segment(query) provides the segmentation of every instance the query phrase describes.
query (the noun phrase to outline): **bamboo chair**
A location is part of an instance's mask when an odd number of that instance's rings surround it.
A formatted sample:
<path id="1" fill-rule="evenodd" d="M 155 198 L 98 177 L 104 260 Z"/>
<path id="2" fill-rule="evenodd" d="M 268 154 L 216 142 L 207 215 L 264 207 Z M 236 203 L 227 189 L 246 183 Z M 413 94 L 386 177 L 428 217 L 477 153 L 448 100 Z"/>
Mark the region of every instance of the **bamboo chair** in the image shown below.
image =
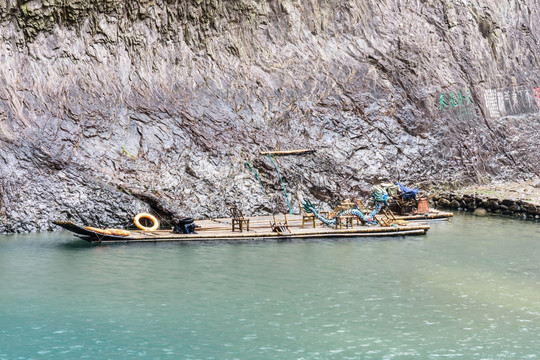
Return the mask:
<path id="1" fill-rule="evenodd" d="M 284 215 L 284 222 L 280 222 L 276 221 L 275 215 L 273 215 L 273 222 L 271 222 L 271 228 L 273 232 L 277 232 L 280 235 L 288 235 L 291 233 L 290 230 L 287 215 Z"/>
<path id="2" fill-rule="evenodd" d="M 230 209 L 232 216 L 231 223 L 232 221 L 232 231 L 234 232 L 237 225 L 240 232 L 243 232 L 245 225 L 246 231 L 249 231 L 249 219 L 245 218 L 242 213 L 240 209 L 239 209 L 235 206 L 234 206 L 230 208 Z"/>
<path id="3" fill-rule="evenodd" d="M 301 211 L 302 217 L 302 228 L 304 228 L 306 222 L 311 222 L 313 226 L 313 228 L 316 228 L 316 218 L 314 214 L 312 213 L 307 213 L 303 210 Z"/>

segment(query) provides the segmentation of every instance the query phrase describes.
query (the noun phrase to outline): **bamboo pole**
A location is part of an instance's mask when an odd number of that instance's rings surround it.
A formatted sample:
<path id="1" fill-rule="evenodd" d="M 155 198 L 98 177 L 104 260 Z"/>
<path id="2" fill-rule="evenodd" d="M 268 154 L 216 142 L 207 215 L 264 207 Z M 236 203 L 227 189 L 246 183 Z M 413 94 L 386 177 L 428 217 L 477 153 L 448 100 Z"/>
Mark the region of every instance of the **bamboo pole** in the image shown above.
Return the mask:
<path id="1" fill-rule="evenodd" d="M 265 237 L 278 238 L 282 235 L 271 231 L 267 226 L 265 231 L 259 232 L 254 231 L 238 232 L 233 232 L 228 229 L 224 230 L 207 233 L 187 234 L 175 234 L 169 231 L 135 232 L 129 237 L 125 239 L 150 239 L 159 240 L 171 238 L 174 239 L 190 239 L 195 240 L 207 238 L 219 239 L 220 238 L 226 239 L 231 238 L 252 238 Z M 360 236 L 362 234 L 389 234 L 407 231 L 414 231 L 416 230 L 424 232 L 429 229 L 429 225 L 414 225 L 382 227 L 377 226 L 373 227 L 360 227 L 345 229 L 322 228 L 302 229 L 290 229 L 291 232 L 289 236 L 302 237 L 306 236 L 310 237 L 315 236 L 339 236 L 347 234 Z"/>
<path id="2" fill-rule="evenodd" d="M 207 236 L 200 238 L 196 238 L 192 237 L 188 238 L 174 238 L 170 237 L 164 238 L 139 238 L 123 239 L 119 238 L 111 239 L 104 239 L 100 242 L 123 242 L 121 243 L 130 242 L 166 242 L 181 241 L 186 242 L 195 241 L 234 240 L 241 240 L 250 239 L 254 240 L 277 239 L 295 239 L 320 238 L 321 234 L 300 234 L 302 235 L 295 234 L 279 235 L 275 233 L 269 234 L 264 233 L 259 236 L 231 236 L 225 237 L 217 235 Z M 361 237 L 388 236 L 388 233 L 380 232 L 375 233 L 341 233 L 328 235 L 331 237 Z M 415 230 L 404 230 L 393 232 L 393 235 L 420 235 L 425 234 L 426 230 L 420 229 Z"/>

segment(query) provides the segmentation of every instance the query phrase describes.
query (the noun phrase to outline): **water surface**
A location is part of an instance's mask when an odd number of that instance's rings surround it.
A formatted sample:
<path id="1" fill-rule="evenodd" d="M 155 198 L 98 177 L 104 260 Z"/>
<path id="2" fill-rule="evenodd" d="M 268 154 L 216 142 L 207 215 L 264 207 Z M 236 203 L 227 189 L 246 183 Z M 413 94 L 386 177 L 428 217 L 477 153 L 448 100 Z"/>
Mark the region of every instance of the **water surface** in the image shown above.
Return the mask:
<path id="1" fill-rule="evenodd" d="M 459 215 L 450 221 L 434 223 L 426 236 L 389 238 L 241 243 L 216 242 L 201 244 L 139 244 L 91 245 L 66 233 L 0 237 L 0 359 L 250 359 L 534 359 L 540 357 L 540 223 L 493 217 L 478 217 Z"/>

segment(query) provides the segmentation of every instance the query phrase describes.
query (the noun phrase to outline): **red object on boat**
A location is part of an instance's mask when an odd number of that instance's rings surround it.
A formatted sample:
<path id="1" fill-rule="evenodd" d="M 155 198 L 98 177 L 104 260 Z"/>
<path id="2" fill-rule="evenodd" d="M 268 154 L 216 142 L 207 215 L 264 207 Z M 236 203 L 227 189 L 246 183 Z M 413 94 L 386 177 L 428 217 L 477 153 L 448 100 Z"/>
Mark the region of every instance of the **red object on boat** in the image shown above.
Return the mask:
<path id="1" fill-rule="evenodd" d="M 422 198 L 424 199 L 419 199 L 417 203 L 417 213 L 428 213 L 429 211 L 429 203 L 427 198 Z"/>

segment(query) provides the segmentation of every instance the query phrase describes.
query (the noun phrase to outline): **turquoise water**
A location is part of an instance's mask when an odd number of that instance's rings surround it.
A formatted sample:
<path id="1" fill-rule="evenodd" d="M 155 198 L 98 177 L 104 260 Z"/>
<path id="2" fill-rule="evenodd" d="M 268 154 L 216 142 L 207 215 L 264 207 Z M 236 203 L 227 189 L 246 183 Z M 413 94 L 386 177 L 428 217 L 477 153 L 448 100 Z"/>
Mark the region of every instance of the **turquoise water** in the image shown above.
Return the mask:
<path id="1" fill-rule="evenodd" d="M 540 223 L 490 217 L 485 218 L 460 215 L 448 222 L 434 223 L 426 236 L 391 238 L 240 243 L 92 245 L 65 233 L 0 237 L 0 359 L 273 359 L 540 359 Z"/>

